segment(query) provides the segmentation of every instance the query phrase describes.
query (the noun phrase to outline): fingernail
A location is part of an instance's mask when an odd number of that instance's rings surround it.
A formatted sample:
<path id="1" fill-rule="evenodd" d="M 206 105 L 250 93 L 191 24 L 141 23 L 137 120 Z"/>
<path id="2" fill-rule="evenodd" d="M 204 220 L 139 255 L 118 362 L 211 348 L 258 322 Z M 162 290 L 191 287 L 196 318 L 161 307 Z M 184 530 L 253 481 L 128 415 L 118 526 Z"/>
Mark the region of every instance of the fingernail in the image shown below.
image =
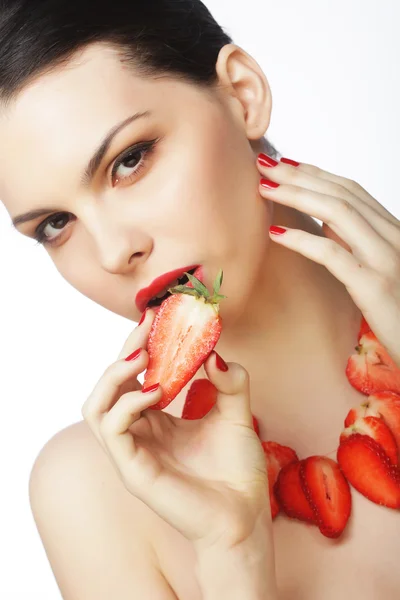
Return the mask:
<path id="1" fill-rule="evenodd" d="M 280 162 L 291 165 L 297 167 L 301 164 L 300 163 L 296 161 L 286 158 L 282 158 L 281 157 Z"/>
<path id="2" fill-rule="evenodd" d="M 142 388 L 142 393 L 149 393 L 155 391 L 156 391 L 160 384 L 158 383 L 146 388 Z"/>
<path id="3" fill-rule="evenodd" d="M 146 315 L 147 311 L 147 307 L 143 313 L 138 325 L 139 326 L 144 322 Z"/>
<path id="4" fill-rule="evenodd" d="M 224 372 L 228 371 L 228 366 L 222 358 L 218 353 L 214 351 L 214 352 L 216 356 L 216 365 L 218 369 Z"/>
<path id="5" fill-rule="evenodd" d="M 275 160 L 267 155 L 263 153 L 262 153 L 258 155 L 258 161 L 262 166 L 267 167 L 274 167 L 278 165 L 278 161 Z"/>
<path id="6" fill-rule="evenodd" d="M 279 187 L 281 185 L 264 178 L 261 178 L 260 183 L 262 186 L 270 189 L 274 189 Z"/>
<path id="7" fill-rule="evenodd" d="M 141 352 L 142 348 L 140 348 L 133 352 L 132 354 L 125 358 L 125 361 L 130 361 L 134 360 L 138 358 Z"/>
<path id="8" fill-rule="evenodd" d="M 269 232 L 276 235 L 281 235 L 285 233 L 287 230 L 287 229 L 282 227 L 276 226 L 271 226 Z"/>

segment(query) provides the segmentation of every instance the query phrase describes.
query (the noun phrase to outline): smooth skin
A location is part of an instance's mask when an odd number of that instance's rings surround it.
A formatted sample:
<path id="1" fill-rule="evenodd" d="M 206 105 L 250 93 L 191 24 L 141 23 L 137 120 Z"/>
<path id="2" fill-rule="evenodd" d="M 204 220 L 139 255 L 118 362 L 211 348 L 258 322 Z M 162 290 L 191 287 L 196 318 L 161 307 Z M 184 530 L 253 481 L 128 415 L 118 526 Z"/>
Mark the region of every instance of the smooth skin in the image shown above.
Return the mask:
<path id="1" fill-rule="evenodd" d="M 145 409 L 158 398 L 143 400 L 136 377 L 147 361 L 145 350 L 136 364 L 124 363 L 123 358 L 145 343 L 151 317 L 131 333 L 116 363 L 107 368 L 82 408 L 84 420 L 57 433 L 37 456 L 30 480 L 30 498 L 36 524 L 64 599 L 71 600 L 154 598 L 162 600 L 209 597 L 223 582 L 248 599 L 275 596 L 274 561 L 280 600 L 309 600 L 397 598 L 400 581 L 396 562 L 399 552 L 398 513 L 375 505 L 353 491 L 353 517 L 343 538 L 335 542 L 323 538 L 317 529 L 281 516 L 272 524 L 260 507 L 261 453 L 249 419 L 252 412 L 260 421 L 261 437 L 292 446 L 301 458 L 316 453 L 334 457 L 347 411 L 360 403 L 360 395 L 348 383 L 344 372 L 347 359 L 353 351 L 363 309 L 397 359 L 398 319 L 398 221 L 357 184 L 302 162 L 298 168 L 282 164 L 269 170 L 256 163 L 271 118 L 272 100 L 267 79 L 255 60 L 235 44 L 222 48 L 216 65 L 220 85 L 210 92 L 169 78 L 144 80 L 123 68 L 114 49 L 99 44 L 77 54 L 67 67 L 45 75 L 21 91 L 14 105 L 0 108 L 0 195 L 11 217 L 42 207 L 49 213 L 18 226 L 21 233 L 33 237 L 36 228 L 48 217 L 63 213 L 65 221 L 53 217 L 44 228 L 48 237 L 60 236 L 54 245 L 45 247 L 61 275 L 80 292 L 108 309 L 135 322 L 141 319 L 132 299 L 159 274 L 190 264 L 202 264 L 209 288 L 221 266 L 224 272 L 223 331 L 216 349 L 229 365 L 228 373 L 217 373 L 212 356 L 197 376 L 208 376 L 219 390 L 218 408 L 202 422 L 179 423 L 174 437 L 163 436 L 180 415 L 187 387 L 165 411 L 172 419 Z M 91 184 L 84 186 L 80 174 L 107 131 L 134 113 L 146 111 L 153 113 L 126 126 L 114 140 Z M 112 177 L 114 160 L 133 143 L 159 140 L 139 172 L 131 157 Z M 253 524 L 254 532 L 237 546 L 244 552 L 215 554 L 212 561 L 199 561 L 195 540 L 219 550 L 245 534 Z M 279 189 L 267 193 L 259 183 L 262 176 L 282 184 Z M 215 522 L 220 517 L 235 525 L 231 540 Z M 267 234 L 272 223 L 291 230 L 277 239 Z M 359 270 L 359 278 L 348 284 L 349 269 Z M 348 227 L 357 225 L 365 245 Z M 162 492 L 154 495 L 148 481 L 155 483 Z M 181 450 L 190 437 L 191 455 Z M 309 215 L 325 220 L 323 229 Z M 327 240 L 328 227 L 339 237 Z M 370 245 L 380 253 L 366 254 Z M 367 297 L 377 281 L 383 283 Z M 198 487 L 194 495 L 190 477 Z"/>

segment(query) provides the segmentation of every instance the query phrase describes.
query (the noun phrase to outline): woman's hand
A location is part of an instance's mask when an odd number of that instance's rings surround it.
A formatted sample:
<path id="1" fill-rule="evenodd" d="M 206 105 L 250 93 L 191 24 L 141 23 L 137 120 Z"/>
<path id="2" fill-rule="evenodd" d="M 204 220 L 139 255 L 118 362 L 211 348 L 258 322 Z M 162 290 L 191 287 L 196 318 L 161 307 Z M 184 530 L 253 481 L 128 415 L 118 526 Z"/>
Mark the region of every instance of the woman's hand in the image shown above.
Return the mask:
<path id="1" fill-rule="evenodd" d="M 248 372 L 236 363 L 229 363 L 227 372 L 218 370 L 214 351 L 204 363 L 206 374 L 218 390 L 216 406 L 202 419 L 193 421 L 176 418 L 164 412 L 147 409 L 161 399 L 161 389 L 143 394 L 137 377 L 148 366 L 147 340 L 155 314 L 150 308 L 143 323 L 134 330 L 126 342 L 118 360 L 108 367 L 82 408 L 82 414 L 100 444 L 109 457 L 127 490 L 145 503 L 162 518 L 193 542 L 198 550 L 206 550 L 214 546 L 228 549 L 253 537 L 255 528 L 270 526 L 271 520 L 265 455 L 258 437 L 254 430 L 250 405 Z M 131 362 L 122 358 L 141 347 L 140 356 Z"/>
<path id="2" fill-rule="evenodd" d="M 278 163 L 262 153 L 258 158 L 257 165 L 263 177 L 260 182 L 260 194 L 269 200 L 289 206 L 323 221 L 323 231 L 326 237 L 317 236 L 301 230 L 287 229 L 283 236 L 270 233 L 271 239 L 323 265 L 339 280 L 343 283 L 379 341 L 384 346 L 395 363 L 400 366 L 400 222 L 356 182 L 330 173 L 311 165 L 285 159 Z M 268 190 L 268 180 L 273 182 L 274 188 Z"/>

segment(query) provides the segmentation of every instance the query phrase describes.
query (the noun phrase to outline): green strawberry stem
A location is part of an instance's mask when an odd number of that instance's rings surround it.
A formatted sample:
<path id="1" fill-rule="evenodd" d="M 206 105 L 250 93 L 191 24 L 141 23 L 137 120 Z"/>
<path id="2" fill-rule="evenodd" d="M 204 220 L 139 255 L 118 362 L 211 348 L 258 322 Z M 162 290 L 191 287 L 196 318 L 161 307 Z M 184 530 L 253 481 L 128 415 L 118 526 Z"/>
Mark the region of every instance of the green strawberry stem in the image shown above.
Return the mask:
<path id="1" fill-rule="evenodd" d="M 189 280 L 192 284 L 194 288 L 183 285 L 179 285 L 167 290 L 172 294 L 184 294 L 191 295 L 198 299 L 202 298 L 204 302 L 211 304 L 218 312 L 219 305 L 219 301 L 224 298 L 226 298 L 226 296 L 219 294 L 219 292 L 223 279 L 223 273 L 222 268 L 218 273 L 213 286 L 213 295 L 211 296 L 206 286 L 198 279 L 189 273 L 185 272 Z"/>

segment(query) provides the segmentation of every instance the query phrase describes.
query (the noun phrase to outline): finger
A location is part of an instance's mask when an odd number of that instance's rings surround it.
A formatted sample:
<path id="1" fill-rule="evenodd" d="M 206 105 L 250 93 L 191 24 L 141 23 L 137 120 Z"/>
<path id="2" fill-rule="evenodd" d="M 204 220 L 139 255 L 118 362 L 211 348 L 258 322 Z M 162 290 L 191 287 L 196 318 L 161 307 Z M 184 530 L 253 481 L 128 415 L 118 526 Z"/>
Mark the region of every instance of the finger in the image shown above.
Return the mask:
<path id="1" fill-rule="evenodd" d="M 150 308 L 146 310 L 145 315 L 144 321 L 133 330 L 128 337 L 125 342 L 120 353 L 119 352 L 118 360 L 126 357 L 138 348 L 141 347 L 146 348 L 147 344 L 148 336 L 152 326 L 154 319 L 156 315 L 155 311 Z"/>
<path id="2" fill-rule="evenodd" d="M 339 237 L 326 223 L 322 223 L 322 230 L 325 236 L 331 239 L 342 246 L 344 249 L 351 253 L 353 252 L 350 246 Z"/>
<path id="3" fill-rule="evenodd" d="M 271 235 L 275 242 L 283 245 L 324 266 L 340 281 L 344 284 L 355 302 L 364 315 L 371 312 L 371 296 L 374 286 L 376 289 L 378 282 L 378 276 L 377 272 L 362 264 L 351 254 L 331 239 L 314 235 L 302 230 L 287 229 L 286 234 L 278 236 Z M 379 313 L 381 307 L 377 305 L 375 309 Z"/>
<path id="4" fill-rule="evenodd" d="M 385 239 L 396 247 L 400 249 L 400 222 L 387 211 L 372 197 L 374 204 L 366 202 L 363 195 L 359 196 L 339 183 L 330 179 L 320 178 L 317 174 L 320 170 L 310 165 L 303 165 L 310 168 L 310 172 L 302 170 L 302 163 L 298 168 L 283 164 L 273 169 L 260 165 L 260 170 L 266 178 L 270 178 L 276 183 L 289 185 L 322 194 L 325 196 L 342 200 L 345 208 L 353 206 L 375 230 Z M 314 213 L 307 213 L 331 225 L 328 221 Z M 343 178 L 336 177 L 337 180 L 348 181 Z M 355 189 L 359 185 L 352 181 Z M 321 201 L 328 202 L 323 196 Z M 370 195 L 363 190 L 368 197 Z M 382 210 L 378 210 L 380 206 Z"/>
<path id="5" fill-rule="evenodd" d="M 330 239 L 317 236 L 301 230 L 287 229 L 286 233 L 280 236 L 272 236 L 276 242 L 298 252 L 316 262 L 323 265 L 340 281 L 344 284 L 355 303 L 361 311 L 373 331 L 378 335 L 380 343 L 384 345 L 394 361 L 398 361 L 400 357 L 398 345 L 399 334 L 392 328 L 397 327 L 400 301 L 400 292 L 398 266 L 392 265 L 393 273 L 385 276 L 383 267 L 379 270 L 374 270 L 359 263 L 354 256 Z"/>
<path id="6" fill-rule="evenodd" d="M 149 357 L 147 351 L 142 349 L 139 356 L 135 360 L 127 361 L 122 359 L 114 363 L 107 368 L 81 409 L 82 415 L 100 442 L 100 424 L 104 415 L 111 409 L 121 395 L 121 387 L 129 380 L 136 380 L 138 375 L 147 368 Z"/>
<path id="7" fill-rule="evenodd" d="M 344 188 L 335 184 L 330 184 L 330 190 L 327 189 L 326 194 L 342 200 L 343 207 L 348 211 L 352 205 L 359 213 L 373 228 L 381 237 L 400 250 L 400 222 L 394 218 L 390 219 L 364 202 L 359 200 L 356 196 Z"/>
<path id="8" fill-rule="evenodd" d="M 139 348 L 147 348 L 148 338 L 155 316 L 155 312 L 148 308 L 143 314 L 143 321 L 138 324 L 136 328 L 132 331 L 125 342 L 121 351 L 118 357 L 118 361 L 127 358 Z M 118 397 L 125 393 L 141 389 L 141 384 L 136 377 L 126 380 L 120 387 Z"/>
<path id="9" fill-rule="evenodd" d="M 397 226 L 399 224 L 399 220 L 393 215 L 359 184 L 353 180 L 340 176 L 334 174 L 310 164 L 304 163 L 300 163 L 299 167 L 293 169 L 302 171 L 313 177 L 329 182 L 331 182 L 347 190 L 358 198 L 377 213 Z M 285 168 L 291 166 L 284 164 Z M 327 192 L 331 195 L 336 195 L 329 192 Z"/>
<path id="10" fill-rule="evenodd" d="M 131 491 L 134 479 L 143 481 L 144 477 L 148 479 L 155 475 L 154 469 L 158 465 L 158 461 L 154 458 L 148 450 L 136 444 L 135 437 L 130 429 L 142 416 L 142 412 L 160 400 L 162 396 L 162 389 L 160 385 L 156 390 L 144 393 L 140 391 L 130 392 L 120 397 L 117 402 L 103 418 L 100 425 L 100 435 L 115 465 L 123 477 L 129 483 Z"/>
<path id="11" fill-rule="evenodd" d="M 205 371 L 209 379 L 215 386 L 217 390 L 217 400 L 212 410 L 217 410 L 222 417 L 228 420 L 241 422 L 253 428 L 252 415 L 250 405 L 250 378 L 247 370 L 237 363 L 232 362 L 224 364 L 228 367 L 228 371 L 223 371 L 218 368 L 218 355 L 214 350 L 204 364 Z"/>
<path id="12" fill-rule="evenodd" d="M 350 246 L 353 252 L 365 263 L 369 266 L 376 269 L 385 265 L 385 261 L 395 252 L 393 246 L 381 236 L 367 220 L 347 201 L 334 197 L 328 196 L 302 188 L 284 184 L 273 190 L 266 190 L 266 195 L 274 201 L 291 206 L 323 221 L 343 240 Z"/>

